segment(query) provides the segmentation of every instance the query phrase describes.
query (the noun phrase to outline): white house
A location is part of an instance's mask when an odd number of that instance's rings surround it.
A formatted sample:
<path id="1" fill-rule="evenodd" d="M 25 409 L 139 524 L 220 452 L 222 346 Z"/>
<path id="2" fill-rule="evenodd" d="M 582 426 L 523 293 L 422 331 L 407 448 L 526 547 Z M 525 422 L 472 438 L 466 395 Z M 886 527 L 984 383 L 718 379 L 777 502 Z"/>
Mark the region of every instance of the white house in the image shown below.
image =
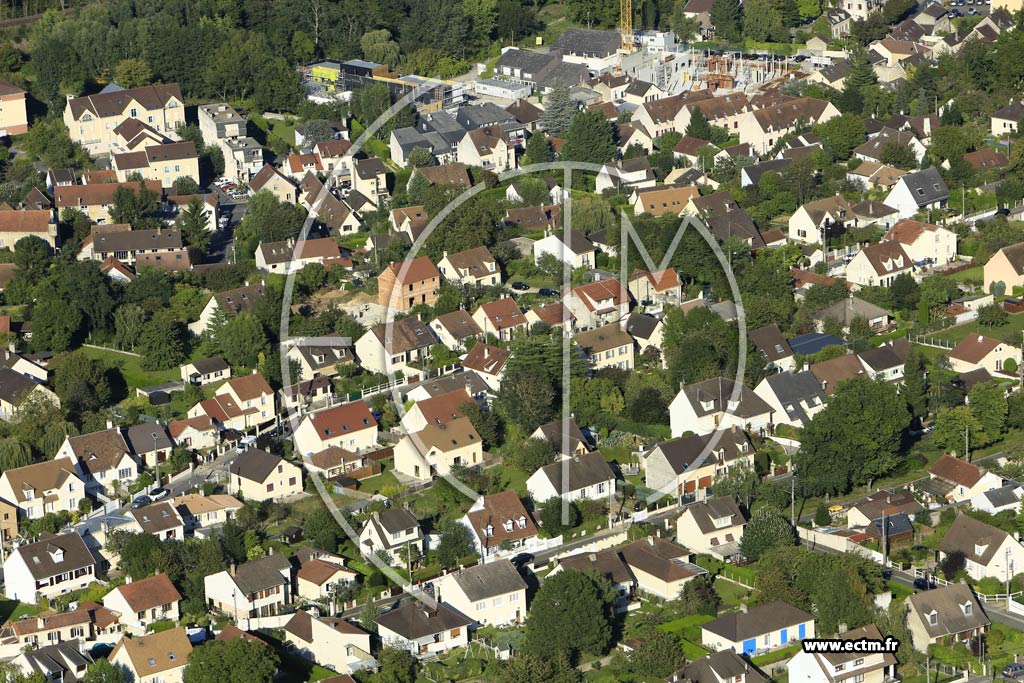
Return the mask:
<path id="1" fill-rule="evenodd" d="M 526 595 L 527 585 L 518 571 L 509 560 L 497 560 L 484 564 L 480 564 L 446 574 L 436 581 L 438 599 L 472 620 L 476 624 L 499 627 L 520 624 L 525 619 L 527 606 Z"/>
<path id="2" fill-rule="evenodd" d="M 95 580 L 96 561 L 79 534 L 71 532 L 56 536 L 43 534 L 37 542 L 22 545 L 14 549 L 3 564 L 6 596 L 22 602 L 36 604 L 40 595 L 48 598 L 84 588 Z"/>
<path id="3" fill-rule="evenodd" d="M 687 432 L 706 434 L 719 429 L 735 426 L 749 432 L 763 430 L 771 424 L 773 412 L 772 408 L 752 390 L 729 379 L 720 377 L 689 385 L 685 385 L 669 405 L 671 430 L 672 436 L 677 437 Z"/>
<path id="4" fill-rule="evenodd" d="M 793 641 L 815 637 L 814 616 L 779 599 L 744 611 L 727 614 L 701 626 L 702 646 L 713 651 L 731 650 L 749 656 L 783 647 Z"/>
<path id="5" fill-rule="evenodd" d="M 535 502 L 543 502 L 556 497 L 571 501 L 583 499 L 610 501 L 615 494 L 615 475 L 602 454 L 598 452 L 567 457 L 538 469 L 527 480 L 527 490 Z"/>
<path id="6" fill-rule="evenodd" d="M 949 197 L 949 190 L 946 184 L 934 166 L 927 169 L 906 174 L 899 179 L 884 201 L 886 205 L 896 208 L 900 214 L 901 218 L 912 218 L 920 212 L 945 208 Z"/>
<path id="7" fill-rule="evenodd" d="M 1011 534 L 961 513 L 956 519 L 938 545 L 941 558 L 957 551 L 963 553 L 966 561 L 965 571 L 972 578 L 979 581 L 989 577 L 1004 581 L 1016 575 L 1024 565 L 1024 546 Z"/>
<path id="8" fill-rule="evenodd" d="M 473 624 L 472 620 L 441 603 L 432 608 L 418 601 L 407 601 L 397 608 L 381 614 L 377 619 L 378 633 L 383 643 L 409 650 L 414 657 L 443 654 L 455 648 L 466 646 L 469 641 L 469 627 Z"/>

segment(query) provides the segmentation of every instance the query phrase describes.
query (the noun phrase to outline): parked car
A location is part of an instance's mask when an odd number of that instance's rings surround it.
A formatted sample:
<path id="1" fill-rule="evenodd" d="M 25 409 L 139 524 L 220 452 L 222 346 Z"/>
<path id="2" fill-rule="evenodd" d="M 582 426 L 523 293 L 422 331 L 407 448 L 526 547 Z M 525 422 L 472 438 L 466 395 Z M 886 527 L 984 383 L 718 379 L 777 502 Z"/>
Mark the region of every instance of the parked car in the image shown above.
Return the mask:
<path id="1" fill-rule="evenodd" d="M 558 291 L 554 289 L 550 288 L 540 288 L 538 293 L 542 296 L 549 297 L 554 297 L 559 295 Z"/>
<path id="2" fill-rule="evenodd" d="M 1013 678 L 1015 679 L 1024 677 L 1024 664 L 1020 663 L 1011 663 L 1002 670 L 1002 675 L 1007 678 Z"/>
<path id="3" fill-rule="evenodd" d="M 131 503 L 130 507 L 134 510 L 142 508 L 148 505 L 152 504 L 153 500 L 146 495 L 140 495 L 134 499 Z"/>
<path id="4" fill-rule="evenodd" d="M 158 501 L 164 499 L 170 495 L 170 490 L 164 487 L 156 487 L 149 491 L 148 496 L 152 501 Z"/>
<path id="5" fill-rule="evenodd" d="M 527 283 L 520 281 L 515 281 L 511 283 L 511 288 L 516 291 L 529 291 L 529 286 Z"/>
<path id="6" fill-rule="evenodd" d="M 914 588 L 918 590 L 930 590 L 936 587 L 935 583 L 927 579 L 919 577 L 914 580 Z"/>
<path id="7" fill-rule="evenodd" d="M 511 559 L 512 564 L 518 568 L 522 568 L 522 566 L 533 561 L 535 559 L 535 555 L 528 553 L 520 553 Z"/>

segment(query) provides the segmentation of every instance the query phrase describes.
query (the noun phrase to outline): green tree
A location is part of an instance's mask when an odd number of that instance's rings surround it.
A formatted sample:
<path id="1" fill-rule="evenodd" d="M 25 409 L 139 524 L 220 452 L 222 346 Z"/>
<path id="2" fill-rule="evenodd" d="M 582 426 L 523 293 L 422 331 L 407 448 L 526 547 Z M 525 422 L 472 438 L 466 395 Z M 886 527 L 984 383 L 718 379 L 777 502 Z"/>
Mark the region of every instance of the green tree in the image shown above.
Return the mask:
<path id="1" fill-rule="evenodd" d="M 549 419 L 553 411 L 552 405 L 555 398 L 555 391 L 549 376 L 544 369 L 539 367 L 515 364 L 510 368 L 506 368 L 506 373 L 501 383 L 498 400 L 500 409 L 506 420 L 518 424 L 524 433 L 530 433 Z"/>
<path id="2" fill-rule="evenodd" d="M 606 578 L 569 569 L 547 578 L 536 594 L 530 607 L 525 650 L 529 654 L 546 659 L 564 655 L 572 661 L 581 653 L 604 654 L 611 642 L 615 591 Z"/>
<path id="3" fill-rule="evenodd" d="M 521 161 L 521 165 L 524 166 L 550 162 L 554 160 L 554 153 L 545 133 L 539 129 L 529 137 L 526 144 L 525 152 Z"/>
<path id="4" fill-rule="evenodd" d="M 912 345 L 905 362 L 903 395 L 907 401 L 910 412 L 913 417 L 922 418 L 927 415 L 927 405 L 928 385 L 926 369 L 924 359 L 920 352 Z"/>
<path id="5" fill-rule="evenodd" d="M 277 671 L 280 661 L 274 649 L 245 638 L 235 638 L 227 640 L 213 640 L 193 650 L 188 659 L 188 663 L 183 672 L 183 683 L 271 683 Z"/>
<path id="6" fill-rule="evenodd" d="M 743 33 L 746 38 L 758 41 L 772 41 L 777 42 L 788 41 L 788 34 L 781 9 L 776 0 L 748 0 L 744 7 L 743 16 Z"/>
<path id="7" fill-rule="evenodd" d="M 893 166 L 905 170 L 914 170 L 917 166 L 917 159 L 915 154 L 909 145 L 893 141 L 884 144 L 880 152 L 880 161 L 885 164 Z"/>
<path id="8" fill-rule="evenodd" d="M 802 433 L 801 448 L 794 458 L 800 489 L 813 495 L 844 493 L 853 485 L 867 484 L 892 471 L 897 465 L 902 436 L 910 422 L 910 414 L 905 401 L 890 384 L 874 381 L 862 376 L 840 383 L 825 409 L 813 417 Z"/>
<path id="9" fill-rule="evenodd" d="M 550 135 L 561 136 L 567 133 L 577 111 L 577 107 L 570 97 L 568 86 L 561 84 L 556 84 L 544 97 L 544 110 L 538 123 L 541 129 Z"/>
<path id="10" fill-rule="evenodd" d="M 555 462 L 556 456 L 556 451 L 554 447 L 548 440 L 540 438 L 530 438 L 506 457 L 506 464 L 527 473 L 532 473 L 544 466 Z"/>
<path id="11" fill-rule="evenodd" d="M 79 309 L 73 306 L 69 306 L 51 280 L 45 280 L 36 289 L 37 303 L 33 309 L 31 318 L 33 330 L 32 345 L 39 350 L 48 350 L 58 353 L 68 350 L 77 339 L 85 318 Z"/>
<path id="12" fill-rule="evenodd" d="M 179 366 L 186 356 L 186 345 L 183 327 L 173 316 L 170 311 L 160 311 L 153 316 L 143 329 L 140 339 L 141 352 L 143 357 L 141 364 L 144 369 L 151 370 L 166 370 Z"/>
<path id="13" fill-rule="evenodd" d="M 830 525 L 832 521 L 827 505 L 824 504 L 820 504 L 817 509 L 813 521 L 815 526 L 821 527 L 825 527 Z"/>
<path id="14" fill-rule="evenodd" d="M 177 224 L 181 231 L 182 238 L 186 245 L 194 249 L 204 255 L 209 244 L 211 235 L 208 229 L 209 213 L 205 208 L 203 201 L 197 197 L 193 197 L 181 212 L 177 220 Z"/>
<path id="15" fill-rule="evenodd" d="M 581 516 L 577 507 L 570 502 L 563 511 L 563 502 L 561 498 L 555 497 L 545 501 L 541 510 L 541 523 L 544 531 L 551 537 L 556 537 L 574 528 L 580 524 Z M 563 519 L 564 512 L 567 516 Z"/>
<path id="16" fill-rule="evenodd" d="M 741 36 L 741 26 L 743 22 L 743 13 L 738 0 L 714 0 L 710 14 L 710 20 L 717 36 L 722 39 L 732 42 L 738 41 Z"/>
<path id="17" fill-rule="evenodd" d="M 566 136 L 566 142 L 560 153 L 560 158 L 568 160 L 598 164 L 606 163 L 615 157 L 617 150 L 612 126 L 601 112 L 586 110 L 578 113 L 573 117 Z"/>
<path id="18" fill-rule="evenodd" d="M 149 65 L 145 60 L 137 58 L 122 59 L 115 67 L 114 72 L 114 79 L 118 85 L 124 88 L 129 89 L 137 88 L 151 83 L 153 79 L 153 75 L 152 70 Z"/>
<path id="19" fill-rule="evenodd" d="M 456 521 L 448 521 L 441 526 L 437 551 L 439 563 L 445 568 L 451 568 L 457 566 L 461 558 L 467 557 L 473 553 L 473 543 L 468 529 L 462 524 Z"/>
<path id="20" fill-rule="evenodd" d="M 936 417 L 934 436 L 935 444 L 947 451 L 966 456 L 965 449 L 969 440 L 982 431 L 982 427 L 968 406 L 956 406 L 939 411 Z"/>
<path id="21" fill-rule="evenodd" d="M 430 166 L 433 162 L 433 155 L 430 149 L 425 147 L 417 147 L 412 149 L 407 158 L 408 165 L 415 168 L 426 166 Z"/>
<path id="22" fill-rule="evenodd" d="M 748 510 L 760 483 L 760 478 L 754 467 L 744 462 L 740 462 L 728 469 L 726 473 L 715 478 L 713 489 L 715 497 L 729 497 L 739 499 Z"/>
<path id="23" fill-rule="evenodd" d="M 844 90 L 862 93 L 868 87 L 877 83 L 877 76 L 871 63 L 866 50 L 859 45 L 853 47 L 850 52 L 849 62 L 850 66 L 849 71 L 844 81 Z"/>
<path id="24" fill-rule="evenodd" d="M 82 680 L 85 683 L 125 683 L 125 677 L 124 670 L 112 664 L 106 659 L 100 658 L 88 666 L 86 673 Z"/>
<path id="25" fill-rule="evenodd" d="M 22 279 L 30 285 L 36 284 L 47 272 L 51 263 L 50 247 L 44 240 L 35 236 L 28 236 L 20 239 L 14 244 L 14 263 L 17 268 L 17 276 Z"/>
<path id="26" fill-rule="evenodd" d="M 796 543 L 796 538 L 793 528 L 778 509 L 765 505 L 757 510 L 746 525 L 740 544 L 740 549 L 744 556 L 755 562 L 764 554 L 778 547 L 791 546 Z"/>
<path id="27" fill-rule="evenodd" d="M 985 446 L 998 440 L 1005 431 L 1008 412 L 1008 405 L 1004 389 L 994 382 L 985 382 L 974 385 L 968 394 L 968 404 L 974 417 L 977 421 L 981 428 L 980 433 L 971 433 L 971 443 L 979 447 Z"/>
<path id="28" fill-rule="evenodd" d="M 581 683 L 583 679 L 582 673 L 572 665 L 564 654 L 551 657 L 539 657 L 528 654 L 521 654 L 502 663 L 495 678 L 495 683 Z"/>
<path id="29" fill-rule="evenodd" d="M 1005 325 L 1008 319 L 1008 314 L 1002 306 L 998 304 L 992 304 L 978 308 L 978 325 L 984 327 L 996 327 Z"/>
<path id="30" fill-rule="evenodd" d="M 76 351 L 58 357 L 51 365 L 54 369 L 54 387 L 63 407 L 69 414 L 78 415 L 89 412 L 95 412 L 108 403 L 111 397 L 111 388 L 106 375 L 107 367 L 98 359 L 90 358 L 80 351 Z"/>
<path id="31" fill-rule="evenodd" d="M 133 349 L 139 343 L 146 320 L 145 312 L 139 304 L 129 303 L 124 303 L 116 309 L 114 316 L 116 339 L 121 347 Z"/>
<path id="32" fill-rule="evenodd" d="M 241 367 L 252 368 L 256 367 L 260 354 L 266 354 L 271 348 L 261 323 L 252 313 L 243 311 L 228 320 L 217 332 L 216 340 L 225 360 L 233 367 Z"/>
<path id="33" fill-rule="evenodd" d="M 685 135 L 703 140 L 710 140 L 712 136 L 712 128 L 706 116 L 699 106 L 695 106 L 692 108 L 690 120 L 685 130 Z"/>
<path id="34" fill-rule="evenodd" d="M 866 130 L 861 117 L 855 114 L 847 113 L 838 117 L 834 117 L 823 123 L 816 125 L 816 130 L 834 160 L 845 160 L 850 158 L 854 149 L 865 141 L 866 135 Z"/>
<path id="35" fill-rule="evenodd" d="M 628 656 L 631 670 L 639 675 L 652 678 L 666 678 L 681 668 L 684 662 L 684 657 L 676 636 L 660 630 L 655 629 L 643 638 L 643 643 Z"/>
<path id="36" fill-rule="evenodd" d="M 366 32 L 360 40 L 360 44 L 364 58 L 370 61 L 388 65 L 394 67 L 399 63 L 400 45 L 392 39 L 391 32 L 385 28 Z"/>
<path id="37" fill-rule="evenodd" d="M 380 650 L 377 656 L 377 660 L 380 666 L 381 683 L 413 683 L 416 679 L 416 661 L 408 649 L 387 645 Z"/>
<path id="38" fill-rule="evenodd" d="M 127 185 L 120 185 L 113 195 L 113 205 L 110 210 L 111 219 L 114 223 L 129 224 L 135 229 L 147 228 L 154 221 L 148 220 L 159 207 L 159 195 L 153 190 L 149 188 L 145 182 L 139 181 L 137 189 Z"/>
<path id="39" fill-rule="evenodd" d="M 316 547 L 332 553 L 337 551 L 340 538 L 340 527 L 330 511 L 325 507 L 318 507 L 307 516 L 303 524 L 304 536 L 312 541 Z"/>

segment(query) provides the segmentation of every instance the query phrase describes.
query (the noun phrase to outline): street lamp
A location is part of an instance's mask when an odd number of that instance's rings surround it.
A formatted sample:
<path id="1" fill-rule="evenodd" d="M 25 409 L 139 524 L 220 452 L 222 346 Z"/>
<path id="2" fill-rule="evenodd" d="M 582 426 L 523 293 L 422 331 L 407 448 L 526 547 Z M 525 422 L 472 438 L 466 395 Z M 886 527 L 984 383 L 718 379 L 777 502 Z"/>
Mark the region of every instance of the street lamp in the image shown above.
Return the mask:
<path id="1" fill-rule="evenodd" d="M 1007 604 L 1006 609 L 1009 611 L 1011 607 L 1010 586 L 1010 579 L 1012 575 L 1012 571 L 1013 563 L 1011 559 L 1011 548 L 1007 547 L 1005 552 L 1006 564 L 1006 596 Z"/>

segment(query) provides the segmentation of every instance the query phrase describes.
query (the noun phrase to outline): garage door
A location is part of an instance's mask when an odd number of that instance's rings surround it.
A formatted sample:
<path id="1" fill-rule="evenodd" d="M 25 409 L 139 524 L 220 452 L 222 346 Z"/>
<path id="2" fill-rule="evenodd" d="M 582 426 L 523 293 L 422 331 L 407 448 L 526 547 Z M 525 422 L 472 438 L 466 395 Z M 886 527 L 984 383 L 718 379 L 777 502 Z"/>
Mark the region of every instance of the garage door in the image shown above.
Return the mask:
<path id="1" fill-rule="evenodd" d="M 753 654 L 756 649 L 756 639 L 750 639 L 743 642 L 743 654 Z"/>

